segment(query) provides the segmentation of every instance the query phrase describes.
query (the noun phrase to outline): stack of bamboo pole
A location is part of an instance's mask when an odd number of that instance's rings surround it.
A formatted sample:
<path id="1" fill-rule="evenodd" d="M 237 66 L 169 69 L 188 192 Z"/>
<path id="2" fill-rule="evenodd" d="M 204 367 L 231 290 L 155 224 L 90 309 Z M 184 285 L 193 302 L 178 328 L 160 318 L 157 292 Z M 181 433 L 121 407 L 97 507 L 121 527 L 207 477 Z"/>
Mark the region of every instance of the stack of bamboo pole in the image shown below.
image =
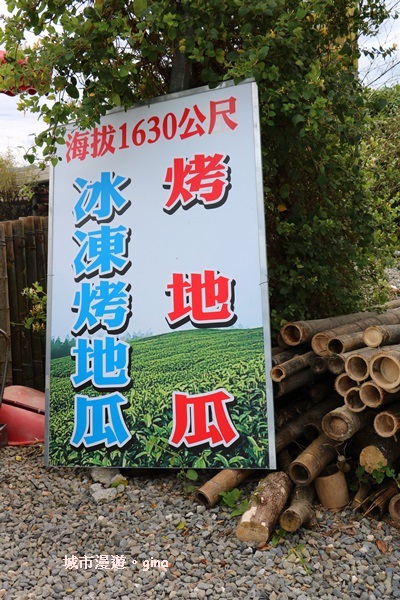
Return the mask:
<path id="1" fill-rule="evenodd" d="M 266 544 L 278 522 L 288 531 L 294 531 L 313 517 L 314 483 L 320 503 L 329 508 L 339 507 L 349 502 L 345 473 L 352 473 L 358 461 L 371 481 L 363 481 L 351 505 L 370 513 L 380 515 L 388 509 L 394 521 L 400 524 L 400 496 L 398 488 L 390 480 L 377 490 L 371 473 L 395 465 L 400 456 L 400 441 L 397 437 L 400 427 L 400 299 L 391 302 L 374 311 L 318 320 L 289 323 L 282 328 L 279 335 L 280 346 L 272 349 L 272 366 L 270 374 L 274 387 L 276 442 L 279 470 L 266 476 L 258 485 L 238 526 L 237 535 L 243 541 L 255 545 Z M 218 501 L 220 492 L 232 489 L 238 484 L 238 471 L 225 470 L 197 491 L 197 499 L 210 508 Z M 258 471 L 241 471 L 240 482 Z M 213 495 L 207 494 L 209 489 L 215 490 Z"/>

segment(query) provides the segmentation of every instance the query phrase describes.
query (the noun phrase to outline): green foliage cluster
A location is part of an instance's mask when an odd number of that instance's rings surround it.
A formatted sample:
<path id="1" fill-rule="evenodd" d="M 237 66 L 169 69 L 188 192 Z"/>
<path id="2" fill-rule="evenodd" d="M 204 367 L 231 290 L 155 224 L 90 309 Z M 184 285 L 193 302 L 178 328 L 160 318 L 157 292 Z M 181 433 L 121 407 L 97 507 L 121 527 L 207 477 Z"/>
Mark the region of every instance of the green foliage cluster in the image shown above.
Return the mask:
<path id="1" fill-rule="evenodd" d="M 47 294 L 42 286 L 38 282 L 34 282 L 31 287 L 27 287 L 22 291 L 22 295 L 26 296 L 30 304 L 29 314 L 24 319 L 23 324 L 26 329 L 31 329 L 35 332 L 44 332 L 46 325 L 47 298 Z"/>
<path id="2" fill-rule="evenodd" d="M 73 431 L 74 417 L 74 393 L 70 379 L 74 369 L 74 364 L 70 357 L 51 360 L 50 449 L 50 464 L 76 464 L 85 465 L 144 467 L 167 467 L 200 469 L 213 467 L 239 468 L 247 465 L 264 467 L 268 459 L 268 427 L 266 415 L 265 378 L 265 367 L 262 328 L 248 330 L 243 329 L 182 331 L 146 338 L 136 339 L 131 342 L 133 359 L 132 372 L 132 387 L 123 394 L 130 406 L 124 411 L 124 419 L 133 436 L 132 443 L 121 450 L 108 449 L 88 450 L 84 448 L 76 450 L 69 444 Z M 184 391 L 190 394 L 204 393 L 222 387 L 228 389 L 236 400 L 227 406 L 233 423 L 240 436 L 236 442 L 227 448 L 220 446 L 212 448 L 207 445 L 190 449 L 183 445 L 177 449 L 170 446 L 168 442 L 172 429 L 172 412 L 171 399 L 173 391 Z M 82 393 L 89 396 L 99 396 L 98 392 L 89 385 Z"/>
<path id="3" fill-rule="evenodd" d="M 364 135 L 361 148 L 364 162 L 364 168 L 368 176 L 369 186 L 374 198 L 380 202 L 386 204 L 387 208 L 394 213 L 397 225 L 399 221 L 400 197 L 400 84 L 392 87 L 369 91 L 367 99 L 368 103 L 368 117 L 366 131 Z"/>
<path id="4" fill-rule="evenodd" d="M 49 128 L 35 139 L 46 156 L 55 162 L 56 143 L 63 143 L 65 122 L 74 121 L 82 128 L 92 127 L 108 110 L 116 106 L 127 108 L 133 104 L 184 86 L 214 85 L 231 78 L 237 83 L 252 76 L 259 86 L 264 174 L 265 206 L 268 242 L 269 276 L 273 324 L 278 328 L 283 319 L 308 318 L 348 311 L 381 299 L 380 282 L 390 247 L 384 242 L 392 219 L 389 203 L 378 203 L 369 186 L 360 156 L 360 141 L 366 121 L 365 95 L 358 81 L 355 65 L 359 52 L 355 41 L 360 33 L 367 35 L 374 31 L 388 14 L 383 0 L 366 0 L 359 4 L 351 0 L 147 0 L 64 0 L 8 0 L 8 9 L 16 11 L 7 21 L 0 39 L 7 49 L 9 63 L 2 68 L 3 86 L 16 87 L 23 77 L 30 80 L 48 100 L 34 96 L 22 98 L 21 107 L 40 113 Z M 20 65 L 17 61 L 26 30 L 41 37 L 36 45 L 24 51 L 28 63 Z"/>

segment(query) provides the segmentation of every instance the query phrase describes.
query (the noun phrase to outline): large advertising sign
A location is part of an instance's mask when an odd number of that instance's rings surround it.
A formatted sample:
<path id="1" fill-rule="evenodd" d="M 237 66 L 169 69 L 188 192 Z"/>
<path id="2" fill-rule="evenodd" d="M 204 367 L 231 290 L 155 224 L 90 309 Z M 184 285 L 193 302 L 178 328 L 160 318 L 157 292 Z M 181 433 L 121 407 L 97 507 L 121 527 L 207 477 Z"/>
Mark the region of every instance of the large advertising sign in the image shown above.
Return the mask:
<path id="1" fill-rule="evenodd" d="M 59 151 L 62 160 L 54 170 L 49 277 L 48 388 L 46 459 L 48 465 L 144 467 L 241 468 L 275 468 L 273 397 L 269 376 L 270 362 L 269 316 L 257 88 L 255 83 L 247 82 L 237 86 L 228 83 L 213 90 L 203 88 L 160 98 L 127 111 L 111 112 L 92 130 L 79 130 L 71 126 Z"/>

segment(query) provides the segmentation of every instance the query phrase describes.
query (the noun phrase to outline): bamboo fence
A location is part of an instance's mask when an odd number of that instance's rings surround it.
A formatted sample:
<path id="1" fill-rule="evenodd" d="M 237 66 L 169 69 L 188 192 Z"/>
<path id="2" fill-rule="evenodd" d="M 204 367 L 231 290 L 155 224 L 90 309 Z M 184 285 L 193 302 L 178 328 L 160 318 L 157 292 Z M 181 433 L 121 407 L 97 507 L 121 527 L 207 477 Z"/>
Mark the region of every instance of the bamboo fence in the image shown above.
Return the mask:
<path id="1" fill-rule="evenodd" d="M 44 364 L 45 360 L 45 340 L 43 334 L 26 329 L 22 324 L 30 309 L 27 298 L 22 293 L 25 287 L 29 287 L 35 282 L 39 282 L 47 290 L 47 257 L 48 235 L 48 217 L 31 217 L 8 221 L 0 222 L 0 328 L 9 334 L 11 339 L 11 351 L 7 372 L 7 384 L 24 385 L 40 390 L 44 390 L 45 382 Z M 5 360 L 5 343 L 0 340 L 0 377 L 3 372 Z"/>

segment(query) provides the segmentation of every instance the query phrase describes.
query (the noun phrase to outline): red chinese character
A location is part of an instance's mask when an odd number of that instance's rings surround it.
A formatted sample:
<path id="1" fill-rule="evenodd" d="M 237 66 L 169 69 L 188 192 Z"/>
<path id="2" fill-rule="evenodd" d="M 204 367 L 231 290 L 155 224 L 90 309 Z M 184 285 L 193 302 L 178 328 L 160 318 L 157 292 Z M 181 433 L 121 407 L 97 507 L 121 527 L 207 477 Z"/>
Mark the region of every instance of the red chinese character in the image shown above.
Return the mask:
<path id="1" fill-rule="evenodd" d="M 230 180 L 230 168 L 226 166 L 230 158 L 221 154 L 216 154 L 209 156 L 198 154 L 190 161 L 180 158 L 174 158 L 173 167 L 168 167 L 163 188 L 172 190 L 163 210 L 170 214 L 174 213 L 181 204 L 185 210 L 197 202 L 202 204 L 207 208 L 215 208 L 222 205 L 226 200 L 231 187 Z"/>
<path id="2" fill-rule="evenodd" d="M 69 161 L 77 158 L 83 161 L 88 156 L 89 152 L 89 143 L 88 138 L 90 133 L 86 131 L 84 132 L 76 132 L 73 134 L 68 134 L 66 141 L 66 144 L 68 149 L 66 155 L 66 161 L 69 162 Z"/>
<path id="3" fill-rule="evenodd" d="M 237 127 L 238 123 L 232 120 L 229 115 L 236 113 L 236 98 L 231 96 L 229 99 L 218 101 L 210 101 L 210 124 L 208 133 L 211 134 L 216 126 L 218 116 L 221 116 L 225 124 L 229 129 L 233 130 Z M 220 126 L 218 130 L 226 129 L 226 126 Z"/>
<path id="4" fill-rule="evenodd" d="M 91 146 L 92 150 L 92 157 L 95 158 L 104 155 L 109 152 L 112 154 L 115 152 L 115 148 L 113 144 L 115 133 L 115 129 L 110 125 L 105 125 L 100 128 L 94 128 L 92 135 L 92 142 Z"/>
<path id="5" fill-rule="evenodd" d="M 233 401 L 234 397 L 221 387 L 214 391 L 202 394 L 190 395 L 183 392 L 173 392 L 173 430 L 168 443 L 178 448 L 183 442 L 187 448 L 207 443 L 212 447 L 222 444 L 227 447 L 234 443 L 238 438 L 239 434 L 233 425 L 225 403 Z"/>
<path id="6" fill-rule="evenodd" d="M 187 120 L 185 130 L 180 135 L 180 139 L 186 139 L 192 136 L 197 135 L 204 136 L 205 131 L 200 123 L 204 123 L 206 117 L 200 110 L 197 105 L 194 105 L 193 108 L 195 115 L 199 122 L 196 122 L 195 117 L 189 117 L 191 109 L 185 108 L 182 116 L 180 122 L 179 120 L 178 128 L 182 128 Z"/>
<path id="7" fill-rule="evenodd" d="M 181 273 L 172 273 L 172 283 L 168 284 L 166 294 L 172 297 L 172 311 L 168 313 L 166 319 L 170 327 L 174 329 L 182 325 L 190 320 L 195 327 L 230 326 L 236 321 L 237 317 L 233 311 L 235 281 L 221 275 L 215 270 L 206 270 L 202 273 L 193 273 L 189 276 L 185 276 Z"/>

